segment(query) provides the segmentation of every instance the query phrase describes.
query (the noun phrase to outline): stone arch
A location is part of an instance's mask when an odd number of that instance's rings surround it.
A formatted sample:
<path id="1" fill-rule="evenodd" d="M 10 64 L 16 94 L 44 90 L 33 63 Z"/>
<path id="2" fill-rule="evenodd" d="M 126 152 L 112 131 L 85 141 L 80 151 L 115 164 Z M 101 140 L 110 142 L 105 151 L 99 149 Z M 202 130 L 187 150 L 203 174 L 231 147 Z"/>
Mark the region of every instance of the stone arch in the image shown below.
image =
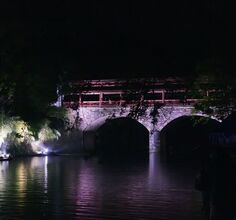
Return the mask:
<path id="1" fill-rule="evenodd" d="M 174 121 L 179 119 L 183 117 L 198 117 L 209 118 L 210 120 L 214 120 L 219 122 L 220 123 L 221 121 L 217 119 L 201 113 L 194 113 L 192 114 L 188 114 L 178 115 L 168 119 L 167 121 L 160 126 L 159 125 L 159 129 L 157 130 L 161 131 L 167 126 Z"/>
<path id="2" fill-rule="evenodd" d="M 159 114 L 157 126 L 156 126 L 158 131 L 160 131 L 166 126 L 173 121 L 181 117 L 188 116 L 199 116 L 209 118 L 209 117 L 207 114 L 203 114 L 202 112 L 196 112 L 194 111 L 194 107 L 178 106 L 170 106 L 172 107 L 167 106 L 161 109 L 160 108 Z M 220 122 L 222 122 L 216 118 L 212 117 L 211 116 L 210 118 Z"/>
<path id="3" fill-rule="evenodd" d="M 137 121 L 147 128 L 149 132 L 149 146 L 150 152 L 156 152 L 160 145 L 160 140 L 159 136 L 162 129 L 172 121 L 180 117 L 185 116 L 199 116 L 210 117 L 199 112 L 194 112 L 194 106 L 178 105 L 173 105 L 171 106 L 165 105 L 158 110 L 157 119 L 157 123 L 153 125 L 151 115 L 152 107 L 148 108 L 144 115 L 140 116 Z M 109 108 L 95 107 L 81 107 L 75 115 L 79 115 L 80 119 L 79 125 L 77 127 L 84 133 L 92 135 L 92 128 L 98 127 L 104 123 L 106 119 L 111 118 L 128 117 L 130 108 L 113 107 Z M 85 134 L 82 145 L 88 147 L 94 145 L 93 140 L 94 138 L 88 141 Z"/>
<path id="4" fill-rule="evenodd" d="M 210 117 L 207 115 L 203 114 L 200 112 L 194 112 L 194 107 L 190 106 L 176 106 L 172 105 L 174 106 L 165 106 L 161 107 L 158 111 L 157 122 L 155 125 L 151 124 L 151 119 L 145 121 L 147 122 L 144 122 L 149 124 L 150 132 L 150 139 L 149 137 L 150 143 L 150 152 L 155 152 L 159 150 L 160 144 L 160 133 L 165 126 L 166 126 L 173 121 L 180 117 L 187 116 L 199 116 Z"/>
<path id="5" fill-rule="evenodd" d="M 236 112 L 233 112 L 230 114 L 225 118 L 224 119 L 222 122 L 222 126 L 221 131 L 223 131 L 229 133 L 235 133 L 236 131 Z"/>
<path id="6" fill-rule="evenodd" d="M 103 139 L 105 139 L 97 134 L 104 133 L 104 132 L 109 122 L 112 127 L 116 126 L 118 126 L 122 127 L 122 124 L 126 124 L 126 126 L 123 125 L 123 128 L 121 131 L 125 129 L 130 126 L 130 129 L 128 128 L 130 132 L 129 135 L 133 136 L 134 139 L 135 135 L 136 134 L 132 134 L 133 131 L 137 132 L 136 139 L 140 139 L 141 141 L 136 141 L 133 139 L 135 143 L 138 144 L 142 142 L 142 138 L 141 140 L 140 137 L 140 133 L 139 135 L 138 132 L 143 132 L 147 138 L 143 141 L 147 141 L 147 148 L 148 150 L 149 142 L 149 131 L 147 127 L 137 120 L 133 119 L 129 117 L 117 117 L 105 116 L 96 120 L 86 127 L 83 131 L 83 144 L 84 148 L 88 150 L 93 151 L 98 145 L 99 140 Z M 111 137 L 113 135 L 114 137 L 114 133 L 110 133 Z M 128 142 L 130 137 L 128 136 L 127 142 Z M 119 138 L 117 142 L 121 142 Z M 118 143 L 113 143 L 114 146 Z M 139 146 L 137 146 L 138 150 Z"/>
<path id="7" fill-rule="evenodd" d="M 95 135 L 96 135 L 95 131 L 103 124 L 104 124 L 109 117 L 110 116 L 105 116 L 97 119 L 91 123 L 86 126 L 82 131 L 83 135 L 82 139 L 82 145 L 84 149 L 88 151 L 92 151 L 94 149 L 95 143 Z"/>
<path id="8" fill-rule="evenodd" d="M 161 129 L 159 136 L 160 140 L 160 144 L 159 149 L 167 155 L 174 155 L 178 151 L 187 154 L 194 151 L 199 154 L 203 146 L 207 147 L 209 140 L 209 135 L 221 124 L 218 120 L 211 118 L 203 123 L 196 123 L 194 126 L 194 121 L 190 121 L 192 117 L 197 119 L 206 118 L 210 117 L 202 114 L 192 114 L 190 115 L 183 115 L 172 120 Z"/>

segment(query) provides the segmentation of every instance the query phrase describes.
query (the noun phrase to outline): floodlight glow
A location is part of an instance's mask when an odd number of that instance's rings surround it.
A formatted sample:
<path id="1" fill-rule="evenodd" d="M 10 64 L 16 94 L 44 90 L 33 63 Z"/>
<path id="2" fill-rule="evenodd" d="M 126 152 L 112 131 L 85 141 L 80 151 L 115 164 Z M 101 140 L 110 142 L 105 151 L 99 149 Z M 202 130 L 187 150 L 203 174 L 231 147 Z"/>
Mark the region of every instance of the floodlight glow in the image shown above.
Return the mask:
<path id="1" fill-rule="evenodd" d="M 43 141 L 52 140 L 56 140 L 61 136 L 60 132 L 56 131 L 58 130 L 51 129 L 47 124 L 45 125 L 44 125 L 42 129 L 40 131 L 38 135 L 39 139 L 39 140 Z"/>
<path id="2" fill-rule="evenodd" d="M 9 134 L 12 132 L 9 126 L 2 126 L 2 128 L 0 130 L 0 147 L 1 147 L 8 135 Z"/>
<path id="3" fill-rule="evenodd" d="M 3 160 L 9 159 L 10 155 L 10 154 L 0 151 L 0 159 L 5 159 Z"/>
<path id="4" fill-rule="evenodd" d="M 36 141 L 31 142 L 32 150 L 37 154 L 47 155 L 49 153 L 49 149 L 46 147 L 45 146 L 40 140 Z"/>
<path id="5" fill-rule="evenodd" d="M 49 150 L 46 148 L 43 149 L 43 154 L 48 154 Z"/>
<path id="6" fill-rule="evenodd" d="M 32 149 L 35 153 L 40 154 L 42 153 L 42 145 L 40 141 L 32 141 L 31 143 Z"/>
<path id="7" fill-rule="evenodd" d="M 31 142 L 33 139 L 33 135 L 31 131 L 30 130 L 29 125 L 25 122 L 20 120 L 16 120 L 18 121 L 15 121 L 14 126 L 14 131 L 19 135 L 16 140 L 19 143 L 27 142 Z"/>

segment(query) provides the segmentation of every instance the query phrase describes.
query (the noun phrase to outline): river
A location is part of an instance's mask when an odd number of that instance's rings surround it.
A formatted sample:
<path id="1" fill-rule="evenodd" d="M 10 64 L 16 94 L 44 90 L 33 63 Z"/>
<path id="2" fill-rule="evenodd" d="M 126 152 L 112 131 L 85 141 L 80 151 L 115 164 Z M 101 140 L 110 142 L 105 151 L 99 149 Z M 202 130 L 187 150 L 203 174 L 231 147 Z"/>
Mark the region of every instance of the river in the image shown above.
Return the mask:
<path id="1" fill-rule="evenodd" d="M 169 163 L 162 161 L 159 155 L 150 153 L 149 157 L 141 159 L 134 159 L 104 162 L 100 162 L 95 158 L 86 160 L 80 157 L 68 155 L 62 156 L 56 156 L 24 158 L 17 158 L 11 161 L 4 161 L 0 162 L 0 220 L 37 219 L 106 219 L 140 219 L 144 220 L 148 219 L 167 220 L 198 220 L 202 219 L 201 214 L 201 197 L 200 193 L 194 190 L 194 178 L 197 172 L 197 167 L 184 163 Z"/>

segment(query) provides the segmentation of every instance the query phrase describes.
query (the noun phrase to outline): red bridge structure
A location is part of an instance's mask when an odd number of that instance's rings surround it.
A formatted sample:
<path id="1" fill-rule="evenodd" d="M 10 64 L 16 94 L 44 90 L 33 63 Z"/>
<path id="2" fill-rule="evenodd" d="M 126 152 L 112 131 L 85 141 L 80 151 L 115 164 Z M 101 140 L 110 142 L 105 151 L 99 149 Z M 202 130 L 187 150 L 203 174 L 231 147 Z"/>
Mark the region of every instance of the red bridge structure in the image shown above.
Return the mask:
<path id="1" fill-rule="evenodd" d="M 107 106 L 105 107 L 114 106 L 121 106 L 125 104 L 131 105 L 136 103 L 141 100 L 146 103 L 151 105 L 155 103 L 166 104 L 166 105 L 171 104 L 184 104 L 191 105 L 197 102 L 200 97 L 196 97 L 192 88 L 186 88 L 186 83 L 183 79 L 177 78 L 158 79 L 154 78 L 148 79 L 139 79 L 123 80 L 115 79 L 93 80 L 85 80 L 72 82 L 70 85 L 70 89 L 68 93 L 64 95 L 63 101 L 63 105 L 67 107 L 75 108 L 79 106 Z M 209 93 L 209 91 L 204 91 L 207 96 Z"/>
<path id="2" fill-rule="evenodd" d="M 194 105 L 205 96 L 210 96 L 215 90 L 196 91 L 194 85 L 180 78 L 167 78 L 163 79 L 151 78 L 148 79 L 134 79 L 126 80 L 114 79 L 92 80 L 83 80 L 71 82 L 67 91 L 64 95 L 59 98 L 59 103 L 69 109 L 70 126 L 79 129 L 83 133 L 82 144 L 85 148 L 91 149 L 95 148 L 98 142 L 100 130 L 105 126 L 108 121 L 128 120 L 142 127 L 148 132 L 149 148 L 150 153 L 158 150 L 160 146 L 160 132 L 170 123 L 182 117 L 198 116 L 201 117 L 210 117 L 199 111 L 194 110 Z M 137 109 L 143 114 L 130 114 Z M 216 120 L 214 117 L 212 120 Z"/>

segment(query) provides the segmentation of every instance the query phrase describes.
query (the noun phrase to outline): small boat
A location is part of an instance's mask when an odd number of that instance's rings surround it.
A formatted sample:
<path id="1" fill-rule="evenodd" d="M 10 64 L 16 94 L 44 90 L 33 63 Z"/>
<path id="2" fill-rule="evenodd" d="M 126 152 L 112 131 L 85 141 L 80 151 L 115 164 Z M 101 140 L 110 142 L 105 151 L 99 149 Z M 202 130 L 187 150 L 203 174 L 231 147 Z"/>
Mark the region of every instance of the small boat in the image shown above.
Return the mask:
<path id="1" fill-rule="evenodd" d="M 12 156 L 9 154 L 1 154 L 0 157 L 0 161 L 8 161 L 12 159 Z"/>

